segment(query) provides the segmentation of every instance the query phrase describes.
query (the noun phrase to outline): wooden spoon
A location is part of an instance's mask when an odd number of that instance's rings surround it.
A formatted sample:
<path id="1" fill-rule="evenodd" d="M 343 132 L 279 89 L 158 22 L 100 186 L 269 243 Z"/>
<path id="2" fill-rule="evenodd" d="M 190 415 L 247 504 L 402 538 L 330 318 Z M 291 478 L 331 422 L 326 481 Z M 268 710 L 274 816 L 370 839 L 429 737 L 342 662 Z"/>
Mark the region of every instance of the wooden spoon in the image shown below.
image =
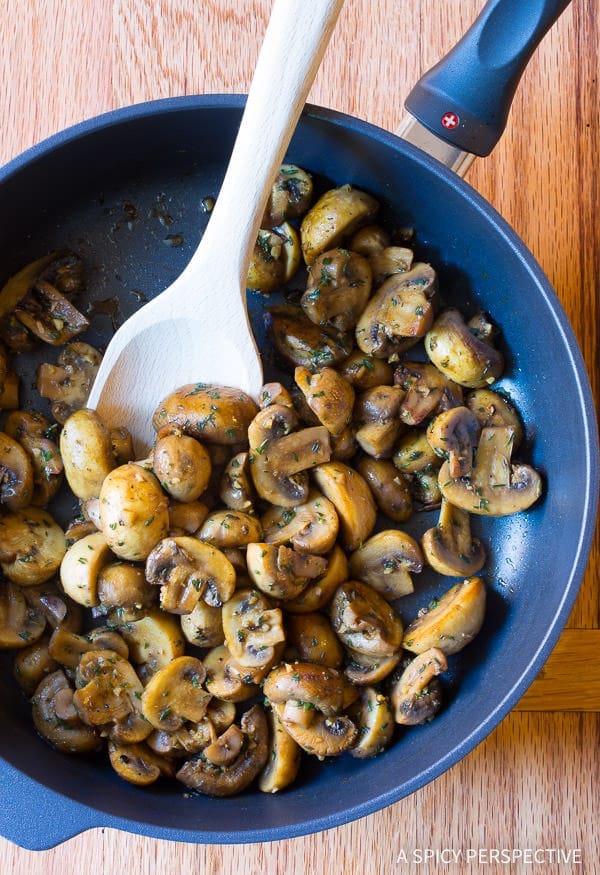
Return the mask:
<path id="1" fill-rule="evenodd" d="M 179 386 L 195 381 L 238 387 L 256 398 L 263 381 L 261 359 L 250 328 L 245 301 L 247 270 L 267 199 L 344 0 L 275 0 L 241 123 L 223 184 L 202 241 L 185 269 L 172 285 L 127 320 L 110 341 L 87 404 L 96 409 L 109 426 L 125 425 L 131 432 L 138 452 L 153 443 L 152 414 L 160 401 Z"/>

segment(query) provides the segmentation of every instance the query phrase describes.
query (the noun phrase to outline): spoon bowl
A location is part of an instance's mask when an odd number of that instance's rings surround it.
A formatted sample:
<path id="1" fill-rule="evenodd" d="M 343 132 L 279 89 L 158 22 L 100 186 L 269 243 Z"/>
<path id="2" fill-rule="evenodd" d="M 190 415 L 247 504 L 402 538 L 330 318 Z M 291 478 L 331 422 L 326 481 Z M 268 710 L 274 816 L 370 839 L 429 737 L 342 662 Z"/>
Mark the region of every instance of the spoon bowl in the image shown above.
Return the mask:
<path id="1" fill-rule="evenodd" d="M 152 413 L 162 398 L 186 382 L 209 382 L 234 386 L 257 398 L 263 380 L 262 363 L 249 323 L 245 299 L 248 266 L 274 178 L 283 159 L 344 0 L 275 0 L 241 123 L 223 184 L 204 236 L 185 270 L 170 287 L 132 316 L 112 338 L 88 399 L 88 406 L 97 410 L 107 425 L 127 427 L 133 436 L 136 452 L 143 452 L 152 444 Z"/>

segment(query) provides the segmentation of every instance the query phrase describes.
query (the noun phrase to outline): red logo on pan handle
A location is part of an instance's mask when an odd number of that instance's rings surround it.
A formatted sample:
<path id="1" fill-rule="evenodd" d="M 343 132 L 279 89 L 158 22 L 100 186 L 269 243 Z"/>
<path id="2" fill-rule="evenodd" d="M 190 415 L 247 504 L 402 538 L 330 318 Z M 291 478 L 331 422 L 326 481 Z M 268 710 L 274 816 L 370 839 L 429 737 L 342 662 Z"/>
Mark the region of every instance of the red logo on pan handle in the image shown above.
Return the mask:
<path id="1" fill-rule="evenodd" d="M 459 124 L 460 120 L 458 115 L 453 112 L 446 112 L 441 119 L 441 125 L 445 128 L 449 130 L 456 128 Z"/>

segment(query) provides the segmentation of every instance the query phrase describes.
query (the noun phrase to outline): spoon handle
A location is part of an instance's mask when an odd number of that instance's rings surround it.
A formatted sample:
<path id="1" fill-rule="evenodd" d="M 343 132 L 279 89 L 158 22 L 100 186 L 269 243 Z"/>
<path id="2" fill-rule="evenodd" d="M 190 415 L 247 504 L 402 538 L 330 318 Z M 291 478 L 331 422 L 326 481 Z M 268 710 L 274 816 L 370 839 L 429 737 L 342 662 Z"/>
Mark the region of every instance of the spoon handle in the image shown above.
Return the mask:
<path id="1" fill-rule="evenodd" d="M 186 279 L 217 267 L 225 272 L 229 282 L 219 283 L 222 288 L 231 288 L 230 282 L 235 275 L 234 295 L 239 288 L 244 288 L 250 257 L 273 181 L 284 156 L 344 0 L 275 0 L 249 93 L 246 107 L 223 184 L 202 241 L 185 271 Z"/>

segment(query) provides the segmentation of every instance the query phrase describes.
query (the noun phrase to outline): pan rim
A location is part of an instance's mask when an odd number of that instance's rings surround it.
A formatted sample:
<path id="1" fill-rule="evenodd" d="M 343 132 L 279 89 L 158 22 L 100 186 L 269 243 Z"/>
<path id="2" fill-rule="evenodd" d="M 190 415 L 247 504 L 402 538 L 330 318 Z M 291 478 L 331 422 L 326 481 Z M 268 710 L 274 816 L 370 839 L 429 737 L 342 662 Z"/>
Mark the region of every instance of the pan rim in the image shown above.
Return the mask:
<path id="1" fill-rule="evenodd" d="M 508 693 L 474 730 L 448 753 L 413 779 L 392 790 L 337 813 L 262 830 L 245 830 L 241 832 L 203 832 L 159 826 L 143 821 L 117 817 L 99 808 L 92 808 L 22 773 L 0 755 L 0 774 L 6 769 L 15 790 L 15 802 L 21 794 L 26 797 L 36 785 L 73 806 L 73 812 L 81 814 L 79 822 L 73 816 L 68 837 L 91 827 L 103 826 L 136 832 L 161 838 L 214 844 L 269 841 L 295 837 L 339 826 L 379 810 L 416 791 L 454 765 L 488 736 L 520 698 L 538 673 L 562 631 L 579 590 L 592 542 L 598 500 L 598 435 L 593 398 L 584 362 L 574 333 L 558 298 L 534 257 L 515 232 L 493 207 L 467 183 L 415 147 L 376 125 L 337 111 L 309 104 L 304 111 L 305 116 L 357 132 L 406 153 L 416 162 L 457 190 L 480 212 L 523 262 L 557 325 L 578 393 L 577 400 L 586 437 L 584 446 L 586 478 L 582 525 L 570 574 L 552 622 L 527 665 Z M 12 159 L 0 169 L 0 185 L 32 162 L 67 144 L 106 128 L 155 114 L 210 108 L 244 109 L 245 94 L 208 94 L 160 99 L 117 109 L 78 123 L 45 139 Z"/>

